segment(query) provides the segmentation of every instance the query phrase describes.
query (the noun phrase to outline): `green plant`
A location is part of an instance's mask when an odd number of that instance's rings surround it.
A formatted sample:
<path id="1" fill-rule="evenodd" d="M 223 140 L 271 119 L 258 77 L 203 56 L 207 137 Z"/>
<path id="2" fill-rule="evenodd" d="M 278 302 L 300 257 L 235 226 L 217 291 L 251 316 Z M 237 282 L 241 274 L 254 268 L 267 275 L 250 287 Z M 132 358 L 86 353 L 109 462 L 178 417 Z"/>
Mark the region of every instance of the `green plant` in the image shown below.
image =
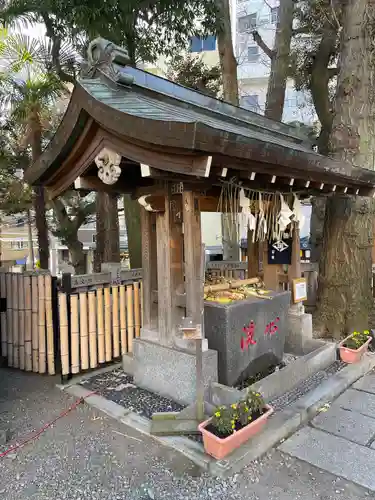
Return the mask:
<path id="1" fill-rule="evenodd" d="M 228 407 L 226 406 L 221 406 L 217 407 L 212 418 L 211 424 L 217 432 L 219 434 L 223 436 L 227 436 L 231 434 L 235 431 L 237 418 L 237 414 L 236 409 L 238 405 L 234 404 Z"/>
<path id="2" fill-rule="evenodd" d="M 250 412 L 250 414 L 259 413 L 264 409 L 265 405 L 264 399 L 263 399 L 262 395 L 258 392 L 250 390 L 248 390 L 247 393 L 245 400 Z"/>
<path id="3" fill-rule="evenodd" d="M 220 406 L 216 408 L 211 421 L 211 425 L 215 431 L 215 433 L 221 437 L 226 437 L 249 424 L 255 417 L 260 416 L 265 406 L 264 399 L 260 393 L 253 391 L 248 391 L 246 398 L 229 406 Z"/>
<path id="4" fill-rule="evenodd" d="M 252 420 L 252 412 L 250 407 L 249 409 L 248 403 L 244 400 L 245 401 L 241 401 L 235 406 L 237 406 L 236 410 L 237 420 L 241 427 L 243 427 L 250 423 Z"/>
<path id="5" fill-rule="evenodd" d="M 350 349 L 358 349 L 364 344 L 368 341 L 370 334 L 368 330 L 364 330 L 363 332 L 356 331 L 352 333 L 351 337 L 345 341 L 345 347 L 349 348 Z"/>

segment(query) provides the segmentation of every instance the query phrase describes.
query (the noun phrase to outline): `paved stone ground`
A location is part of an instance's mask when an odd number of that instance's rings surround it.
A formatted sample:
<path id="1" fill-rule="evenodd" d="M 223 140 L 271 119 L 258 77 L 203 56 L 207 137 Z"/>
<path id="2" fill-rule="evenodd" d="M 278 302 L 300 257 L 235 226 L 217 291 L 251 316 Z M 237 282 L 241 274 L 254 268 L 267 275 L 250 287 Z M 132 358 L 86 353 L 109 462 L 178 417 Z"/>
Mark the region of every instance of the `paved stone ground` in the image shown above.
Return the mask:
<path id="1" fill-rule="evenodd" d="M 263 460 L 253 464 L 231 479 L 219 480 L 201 474 L 193 464 L 179 454 L 93 410 L 84 403 L 60 420 L 37 439 L 17 452 L 0 459 L 0 498 L 7 500 L 103 500 L 181 500 L 185 499 L 204 500 L 215 498 L 237 500 L 364 500 L 374 496 L 369 491 L 282 453 L 275 451 Z M 8 428 L 11 434 L 11 444 L 21 441 L 32 432 L 51 420 L 73 403 L 73 399 L 55 388 L 56 379 L 13 371 L 0 369 L 0 429 Z M 0 446 L 0 452 L 6 449 Z"/>
<path id="2" fill-rule="evenodd" d="M 280 446 L 280 450 L 334 474 L 340 475 L 365 487 L 374 492 L 373 497 L 375 499 L 375 476 L 373 466 L 375 462 L 375 370 L 361 379 L 351 388 L 346 391 L 328 408 L 314 419 L 309 426 L 303 428 Z"/>

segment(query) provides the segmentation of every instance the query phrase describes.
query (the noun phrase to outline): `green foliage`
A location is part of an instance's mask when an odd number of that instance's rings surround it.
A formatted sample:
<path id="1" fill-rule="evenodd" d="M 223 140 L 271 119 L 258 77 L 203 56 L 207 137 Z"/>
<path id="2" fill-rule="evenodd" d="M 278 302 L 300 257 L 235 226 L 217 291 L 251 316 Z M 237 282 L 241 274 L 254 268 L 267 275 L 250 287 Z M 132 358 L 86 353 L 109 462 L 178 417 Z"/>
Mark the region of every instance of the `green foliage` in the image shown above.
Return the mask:
<path id="1" fill-rule="evenodd" d="M 30 163 L 30 157 L 28 152 L 19 147 L 17 128 L 15 124 L 11 122 L 5 122 L 0 129 L 0 210 L 8 215 L 22 212 L 30 208 L 32 204 L 32 191 L 29 186 L 22 181 L 22 172 Z"/>
<path id="2" fill-rule="evenodd" d="M 242 428 L 243 427 L 250 423 L 252 420 L 252 411 L 250 407 L 248 405 L 247 401 L 240 401 L 236 406 L 236 419 Z"/>
<path id="3" fill-rule="evenodd" d="M 218 97 L 222 85 L 221 70 L 220 66 L 218 65 L 211 67 L 207 66 L 201 57 L 191 54 L 182 55 L 178 54 L 172 58 L 169 64 L 169 68 L 166 76 L 172 81 L 214 97 Z"/>
<path id="4" fill-rule="evenodd" d="M 26 35 L 18 33 L 12 33 L 3 38 L 0 47 L 0 55 L 3 60 L 8 63 L 7 72 L 12 73 L 17 73 L 26 69 L 28 71 L 32 70 L 33 73 L 42 73 L 52 71 L 60 77 L 58 70 L 68 73 L 74 78 L 78 75 L 80 58 L 78 53 L 73 47 L 69 40 L 62 40 L 58 47 L 58 68 L 56 65 L 55 55 L 56 48 L 51 39 L 30 37 Z"/>
<path id="5" fill-rule="evenodd" d="M 211 422 L 211 424 L 219 437 L 225 437 L 230 435 L 250 423 L 255 415 L 259 416 L 265 408 L 265 403 L 261 394 L 253 391 L 248 391 L 245 399 L 233 404 L 229 406 L 220 406 L 215 409 Z"/>
<path id="6" fill-rule="evenodd" d="M 357 331 L 353 332 L 353 333 L 349 339 L 345 341 L 345 347 L 356 350 L 360 348 L 361 346 L 367 342 L 370 336 L 370 331 L 366 330 L 362 332 Z"/>
<path id="7" fill-rule="evenodd" d="M 235 428 L 236 420 L 236 416 L 235 409 L 236 405 L 228 406 L 220 406 L 216 408 L 214 414 L 212 418 L 211 423 L 214 428 L 220 436 L 225 436 L 230 435 L 234 432 Z"/>
<path id="8" fill-rule="evenodd" d="M 42 140 L 44 131 L 50 130 L 51 117 L 52 109 L 58 99 L 69 93 L 65 85 L 54 71 L 46 66 L 47 60 L 48 46 L 40 41 L 24 36 L 8 35 L 0 49 L 0 55 L 8 64 L 7 70 L 0 74 L 0 112 L 9 119 L 23 136 L 19 144 L 25 148 L 30 144 L 33 135 L 37 133 Z"/>
<path id="9" fill-rule="evenodd" d="M 139 60 L 150 62 L 154 62 L 160 54 L 171 55 L 186 45 L 189 37 L 195 34 L 205 34 L 215 32 L 216 28 L 216 6 L 214 0 L 207 0 L 203 2 L 196 0 L 192 0 L 188 2 L 181 0 L 126 0 L 108 0 L 104 2 L 97 0 L 46 0 L 42 2 L 35 0 L 10 0 L 2 13 L 3 22 L 11 23 L 16 19 L 22 18 L 27 22 L 44 22 L 47 28 L 47 34 L 53 41 L 69 39 L 79 51 L 87 43 L 87 39 L 91 39 L 100 36 L 109 39 L 119 45 L 127 46 L 133 65 Z"/>
<path id="10" fill-rule="evenodd" d="M 0 109 L 4 115 L 7 112 L 11 119 L 24 128 L 25 138 L 27 144 L 29 141 L 29 134 L 33 133 L 32 127 L 37 123 L 43 128 L 49 128 L 49 117 L 52 105 L 68 91 L 54 73 L 49 73 L 30 75 L 27 79 L 23 80 L 16 75 L 12 73 L 0 75 Z"/>
<path id="11" fill-rule="evenodd" d="M 265 406 L 265 404 L 264 400 L 262 396 L 259 392 L 248 390 L 246 396 L 245 400 L 249 409 L 250 413 L 255 413 L 259 412 L 263 410 Z"/>

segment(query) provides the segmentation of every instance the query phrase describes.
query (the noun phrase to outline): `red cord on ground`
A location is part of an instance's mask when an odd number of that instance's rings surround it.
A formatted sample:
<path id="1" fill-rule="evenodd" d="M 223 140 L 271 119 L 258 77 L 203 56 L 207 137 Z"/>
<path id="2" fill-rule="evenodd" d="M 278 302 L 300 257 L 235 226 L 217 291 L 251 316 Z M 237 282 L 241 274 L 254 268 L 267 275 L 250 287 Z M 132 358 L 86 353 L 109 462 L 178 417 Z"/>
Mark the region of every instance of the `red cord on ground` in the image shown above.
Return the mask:
<path id="1" fill-rule="evenodd" d="M 30 442 L 36 439 L 45 431 L 49 428 L 60 419 L 62 418 L 78 407 L 82 403 L 83 403 L 85 399 L 97 393 L 94 391 L 83 397 L 82 397 L 74 403 L 66 410 L 59 415 L 53 420 L 45 425 L 38 431 L 36 433 L 20 443 L 16 445 L 11 447 L 5 451 L 0 454 L 0 458 L 4 457 L 9 454 L 21 448 Z"/>

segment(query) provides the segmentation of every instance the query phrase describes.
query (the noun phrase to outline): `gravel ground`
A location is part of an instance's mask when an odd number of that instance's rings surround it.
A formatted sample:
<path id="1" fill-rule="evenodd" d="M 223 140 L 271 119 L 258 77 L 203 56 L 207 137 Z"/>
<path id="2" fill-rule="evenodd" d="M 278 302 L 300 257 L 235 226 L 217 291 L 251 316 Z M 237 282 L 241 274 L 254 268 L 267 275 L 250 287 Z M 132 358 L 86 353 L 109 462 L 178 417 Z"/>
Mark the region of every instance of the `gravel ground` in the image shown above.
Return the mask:
<path id="1" fill-rule="evenodd" d="M 17 452 L 0 459 L 0 498 L 7 500 L 167 500 L 209 500 L 213 498 L 223 500 L 363 500 L 374 497 L 372 493 L 311 466 L 275 451 L 263 460 L 252 464 L 239 474 L 230 479 L 220 480 L 201 474 L 197 467 L 184 457 L 160 445 L 152 439 L 139 434 L 83 404 L 61 419 L 49 430 Z M 29 433 L 55 418 L 62 411 L 75 401 L 54 387 L 57 379 L 0 369 L 0 429 L 8 428 L 12 436 L 12 444 L 27 437 Z"/>
<path id="2" fill-rule="evenodd" d="M 270 403 L 276 410 L 280 410 L 291 404 L 309 392 L 317 387 L 325 380 L 339 371 L 347 365 L 340 361 L 336 361 L 325 369 L 317 372 L 301 382 L 298 386 L 271 401 Z"/>
<path id="3" fill-rule="evenodd" d="M 159 412 L 180 411 L 185 407 L 171 400 L 160 396 L 144 389 L 139 388 L 133 384 L 133 377 L 127 374 L 120 369 L 115 370 L 93 376 L 81 383 L 85 388 L 96 391 L 104 397 L 138 414 L 151 419 L 153 412 Z"/>

